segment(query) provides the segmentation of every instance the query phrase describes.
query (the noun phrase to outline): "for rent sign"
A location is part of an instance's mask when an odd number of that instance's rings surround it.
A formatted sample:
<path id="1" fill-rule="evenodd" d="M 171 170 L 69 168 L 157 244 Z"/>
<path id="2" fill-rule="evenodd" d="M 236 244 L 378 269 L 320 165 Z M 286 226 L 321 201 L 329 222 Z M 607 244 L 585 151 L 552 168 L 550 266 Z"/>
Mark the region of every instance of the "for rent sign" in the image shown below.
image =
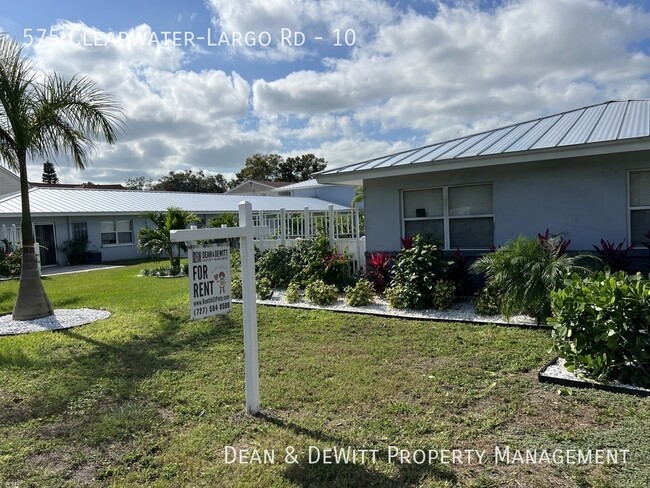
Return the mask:
<path id="1" fill-rule="evenodd" d="M 229 246 L 213 244 L 195 245 L 190 247 L 189 257 L 189 267 L 190 309 L 191 319 L 200 319 L 211 316 L 228 313 L 231 309 L 231 284 L 230 261 L 230 250 Z"/>

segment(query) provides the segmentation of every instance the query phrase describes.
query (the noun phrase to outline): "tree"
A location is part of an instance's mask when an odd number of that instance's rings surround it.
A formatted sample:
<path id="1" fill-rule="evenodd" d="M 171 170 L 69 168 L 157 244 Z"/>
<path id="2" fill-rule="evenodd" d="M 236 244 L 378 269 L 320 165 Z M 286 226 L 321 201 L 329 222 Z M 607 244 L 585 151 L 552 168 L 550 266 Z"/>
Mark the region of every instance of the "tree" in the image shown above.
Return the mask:
<path id="1" fill-rule="evenodd" d="M 69 156 L 76 168 L 83 169 L 89 164 L 89 154 L 95 146 L 95 139 L 99 137 L 112 144 L 116 141 L 122 121 L 122 110 L 110 94 L 98 88 L 89 78 L 74 76 L 68 80 L 55 73 L 38 73 L 17 42 L 10 37 L 1 37 L 0 42 L 0 158 L 10 167 L 18 172 L 20 177 L 22 213 L 21 224 L 23 243 L 22 268 L 18 294 L 13 312 L 14 320 L 29 320 L 53 315 L 53 308 L 41 282 L 34 250 L 34 234 L 30 209 L 27 164 L 28 159 L 50 159 L 57 155 Z"/>
<path id="2" fill-rule="evenodd" d="M 152 183 L 152 178 L 146 179 L 144 175 L 134 178 L 129 178 L 125 180 L 125 185 L 127 189 L 143 191 L 144 190 L 150 190 Z"/>
<path id="3" fill-rule="evenodd" d="M 233 187 L 247 180 L 266 181 L 298 182 L 308 180 L 313 173 L 324 170 L 327 163 L 323 158 L 318 158 L 311 153 L 285 159 L 281 156 L 277 154 L 259 154 L 259 153 L 247 158 L 244 167 L 240 172 L 236 173 L 236 178 L 231 182 L 230 187 Z"/>
<path id="4" fill-rule="evenodd" d="M 236 174 L 235 180 L 231 183 L 231 188 L 247 180 L 266 181 L 276 181 L 277 170 L 280 163 L 283 162 L 283 157 L 277 154 L 262 154 L 258 153 L 251 156 L 246 159 L 244 168 Z"/>
<path id="5" fill-rule="evenodd" d="M 149 186 L 152 190 L 200 193 L 223 193 L 227 188 L 227 182 L 222 174 L 208 176 L 201 170 L 195 173 L 190 169 L 183 172 L 170 171 L 168 174 Z"/>
<path id="6" fill-rule="evenodd" d="M 138 233 L 138 248 L 141 250 L 146 250 L 150 252 L 158 258 L 166 252 L 170 261 L 171 268 L 180 269 L 180 250 L 188 250 L 183 242 L 176 243 L 171 241 L 170 230 L 185 229 L 191 224 L 200 221 L 199 217 L 194 214 L 177 207 L 169 207 L 166 212 L 147 212 L 143 217 L 152 221 L 157 228 L 151 228 L 145 227 L 140 229 Z M 174 249 L 177 249 L 177 255 L 174 254 Z"/>
<path id="7" fill-rule="evenodd" d="M 48 184 L 58 184 L 59 180 L 54 166 L 51 162 L 47 161 L 43 165 L 42 182 Z"/>
<path id="8" fill-rule="evenodd" d="M 323 158 L 318 158 L 313 154 L 309 153 L 294 157 L 289 157 L 284 161 L 279 163 L 276 173 L 274 176 L 275 181 L 298 182 L 308 180 L 315 173 L 324 170 L 327 164 Z"/>

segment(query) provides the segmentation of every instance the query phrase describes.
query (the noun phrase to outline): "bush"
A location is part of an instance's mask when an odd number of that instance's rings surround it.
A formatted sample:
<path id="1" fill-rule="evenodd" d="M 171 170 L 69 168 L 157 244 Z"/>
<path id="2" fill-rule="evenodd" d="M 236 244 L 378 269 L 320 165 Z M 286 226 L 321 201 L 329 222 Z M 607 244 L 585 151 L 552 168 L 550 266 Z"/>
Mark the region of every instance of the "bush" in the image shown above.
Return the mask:
<path id="1" fill-rule="evenodd" d="M 573 273 L 587 274 L 590 270 L 578 264 L 583 255 L 570 256 L 565 252 L 569 242 L 559 236 L 549 236 L 547 231 L 547 235 L 540 235 L 537 240 L 522 235 L 508 242 L 502 247 L 479 258 L 471 267 L 474 272 L 485 274 L 488 284 L 501 291 L 500 311 L 507 317 L 517 313 L 526 313 L 536 318 L 538 324 L 545 322 L 550 313 L 550 292 L 560 287 L 566 277 Z"/>
<path id="2" fill-rule="evenodd" d="M 289 303 L 294 303 L 298 301 L 300 297 L 300 289 L 298 284 L 292 281 L 287 288 L 285 295 L 285 300 Z"/>
<path id="3" fill-rule="evenodd" d="M 156 268 L 148 268 L 141 270 L 140 275 L 142 276 L 165 277 L 176 277 L 187 276 L 188 270 L 188 266 L 185 262 L 180 268 L 176 267 L 164 266 L 160 266 Z"/>
<path id="4" fill-rule="evenodd" d="M 345 288 L 345 299 L 347 304 L 351 306 L 365 306 L 373 303 L 375 294 L 374 289 L 371 283 L 365 279 L 361 279 L 356 283 L 354 287 L 350 286 Z"/>
<path id="5" fill-rule="evenodd" d="M 86 252 L 88 241 L 88 237 L 84 235 L 73 239 L 62 242 L 59 248 L 65 255 L 70 265 L 78 265 L 86 263 Z"/>
<path id="6" fill-rule="evenodd" d="M 312 303 L 320 305 L 329 305 L 335 303 L 338 298 L 338 291 L 336 286 L 327 284 L 322 280 L 318 279 L 308 284 L 305 289 L 305 299 Z"/>
<path id="7" fill-rule="evenodd" d="M 390 269 L 392 265 L 392 260 L 389 253 L 379 252 L 381 253 L 372 253 L 368 261 L 367 266 L 366 276 L 371 282 L 375 291 L 378 293 L 383 293 L 390 284 Z"/>
<path id="8" fill-rule="evenodd" d="M 397 309 L 405 309 L 411 307 L 411 303 L 415 300 L 414 296 L 415 292 L 407 286 L 393 283 L 390 287 L 386 289 L 385 294 L 386 299 L 391 307 Z"/>
<path id="9" fill-rule="evenodd" d="M 0 256 L 0 275 L 7 276 L 20 276 L 21 272 L 22 260 L 22 250 L 19 249 L 15 251 L 4 254 Z"/>
<path id="10" fill-rule="evenodd" d="M 286 288 L 302 268 L 293 249 L 282 245 L 275 249 L 269 250 L 263 253 L 257 262 L 258 275 L 269 279 L 273 287 Z"/>
<path id="11" fill-rule="evenodd" d="M 450 265 L 447 274 L 447 279 L 451 281 L 455 284 L 456 292 L 456 296 L 466 296 L 469 292 L 470 285 L 469 284 L 469 275 L 470 273 L 469 260 L 457 249 L 452 256 Z"/>
<path id="12" fill-rule="evenodd" d="M 497 287 L 493 284 L 487 283 L 479 292 L 474 304 L 476 313 L 481 315 L 492 316 L 500 314 L 501 302 L 501 294 Z"/>
<path id="13" fill-rule="evenodd" d="M 241 276 L 238 274 L 233 274 L 231 278 L 231 294 L 232 298 L 241 300 L 243 296 Z"/>
<path id="14" fill-rule="evenodd" d="M 393 300 L 394 304 L 407 305 L 404 307 L 398 305 L 394 308 L 428 308 L 433 306 L 434 289 L 437 282 L 446 279 L 450 264 L 450 260 L 446 259 L 443 252 L 437 244 L 417 234 L 412 240 L 411 247 L 402 249 L 399 253 L 391 272 L 392 276 Z"/>
<path id="15" fill-rule="evenodd" d="M 601 239 L 600 242 L 600 247 L 595 245 L 593 246 L 602 262 L 604 267 L 609 269 L 611 272 L 615 272 L 625 270 L 628 264 L 628 254 L 630 247 L 624 247 L 625 243 L 624 239 L 617 245 L 607 240 Z"/>
<path id="16" fill-rule="evenodd" d="M 268 278 L 263 277 L 256 279 L 256 293 L 258 298 L 262 300 L 266 300 L 271 298 L 273 294 L 273 289 L 271 281 Z"/>
<path id="17" fill-rule="evenodd" d="M 435 283 L 431 300 L 433 308 L 440 310 L 444 310 L 450 307 L 454 302 L 456 298 L 456 291 L 457 289 L 455 283 L 449 280 L 440 280 Z"/>
<path id="18" fill-rule="evenodd" d="M 585 278 L 575 275 L 565 281 L 565 288 L 551 293 L 551 304 L 553 315 L 550 321 L 553 327 L 554 350 L 566 360 L 568 370 L 582 369 L 591 377 L 597 380 L 615 380 L 650 387 L 650 290 L 650 281 L 639 274 L 630 276 L 623 272 L 600 272 L 594 276 Z"/>

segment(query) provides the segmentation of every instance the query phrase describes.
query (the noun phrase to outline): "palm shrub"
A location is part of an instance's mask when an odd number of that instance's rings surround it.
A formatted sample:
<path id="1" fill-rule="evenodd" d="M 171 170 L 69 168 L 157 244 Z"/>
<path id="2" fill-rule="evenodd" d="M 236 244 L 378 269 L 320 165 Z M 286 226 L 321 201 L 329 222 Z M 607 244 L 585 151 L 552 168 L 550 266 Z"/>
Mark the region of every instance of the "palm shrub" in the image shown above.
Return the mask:
<path id="1" fill-rule="evenodd" d="M 442 280 L 446 280 L 451 263 L 449 259 L 445 258 L 444 254 L 437 243 L 417 234 L 412 240 L 411 247 L 403 248 L 399 253 L 391 270 L 392 283 L 386 292 L 390 304 L 396 308 L 415 308 L 419 309 L 431 307 L 434 299 L 436 283 Z"/>
<path id="2" fill-rule="evenodd" d="M 650 387 L 650 289 L 650 281 L 639 274 L 630 276 L 623 272 L 611 273 L 607 271 L 588 277 L 575 275 L 566 280 L 564 288 L 551 293 L 551 304 L 553 316 L 549 321 L 553 326 L 554 350 L 566 360 L 566 366 L 570 371 L 580 369 L 596 380 L 616 380 Z"/>
<path id="3" fill-rule="evenodd" d="M 507 317 L 517 313 L 526 313 L 534 317 L 538 324 L 545 322 L 551 311 L 550 304 L 550 293 L 562 286 L 564 279 L 572 273 L 587 274 L 591 270 L 580 264 L 586 255 L 569 255 L 566 251 L 568 243 L 561 235 L 551 236 L 547 235 L 535 239 L 521 235 L 492 252 L 481 257 L 472 265 L 472 271 L 484 274 L 488 285 L 500 291 L 500 311 Z"/>
<path id="4" fill-rule="evenodd" d="M 180 269 L 180 256 L 181 250 L 186 251 L 187 248 L 184 242 L 173 242 L 171 239 L 171 230 L 179 230 L 186 229 L 190 224 L 200 221 L 199 217 L 192 213 L 177 207 L 169 207 L 166 212 L 147 212 L 142 216 L 154 223 L 155 228 L 144 227 L 139 230 L 138 235 L 138 249 L 148 251 L 157 258 L 166 253 L 170 262 L 170 268 Z"/>

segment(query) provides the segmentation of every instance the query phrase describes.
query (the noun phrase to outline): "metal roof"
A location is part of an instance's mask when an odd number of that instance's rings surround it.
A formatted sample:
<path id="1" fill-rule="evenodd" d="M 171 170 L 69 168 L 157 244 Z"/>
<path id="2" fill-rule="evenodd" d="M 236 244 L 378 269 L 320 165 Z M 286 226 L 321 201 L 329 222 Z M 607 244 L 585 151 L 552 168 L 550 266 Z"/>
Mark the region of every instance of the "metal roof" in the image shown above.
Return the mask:
<path id="1" fill-rule="evenodd" d="M 147 211 L 162 212 L 173 205 L 195 213 L 207 214 L 225 212 L 236 212 L 241 201 L 250 201 L 254 210 L 278 210 L 283 208 L 288 211 L 303 210 L 305 206 L 318 211 L 327 210 L 330 203 L 314 198 L 267 196 L 251 196 L 216 194 L 120 190 L 33 188 L 30 192 L 30 207 L 33 216 L 56 215 L 85 215 L 102 214 L 140 215 Z M 21 214 L 21 203 L 20 194 L 12 194 L 0 199 L 0 217 L 17 216 Z M 340 210 L 348 208 L 335 204 L 333 209 Z"/>
<path id="2" fill-rule="evenodd" d="M 328 182 L 342 182 L 346 178 L 335 178 L 346 173 L 362 172 L 407 166 L 411 167 L 425 163 L 453 162 L 467 161 L 473 158 L 479 160 L 494 159 L 523 154 L 532 156 L 537 151 L 593 147 L 597 143 L 610 143 L 650 137 L 650 99 L 611 101 L 540 118 L 481 133 L 454 139 L 324 171 L 315 174 L 319 181 Z M 447 165 L 440 169 L 450 169 Z M 431 168 L 437 165 L 426 165 Z"/>
<path id="3" fill-rule="evenodd" d="M 323 187 L 332 186 L 332 185 L 317 183 L 316 179 L 310 178 L 312 179 L 305 180 L 300 182 L 289 184 L 286 186 L 272 190 L 273 193 L 284 191 L 289 191 L 303 189 L 321 188 Z"/>

